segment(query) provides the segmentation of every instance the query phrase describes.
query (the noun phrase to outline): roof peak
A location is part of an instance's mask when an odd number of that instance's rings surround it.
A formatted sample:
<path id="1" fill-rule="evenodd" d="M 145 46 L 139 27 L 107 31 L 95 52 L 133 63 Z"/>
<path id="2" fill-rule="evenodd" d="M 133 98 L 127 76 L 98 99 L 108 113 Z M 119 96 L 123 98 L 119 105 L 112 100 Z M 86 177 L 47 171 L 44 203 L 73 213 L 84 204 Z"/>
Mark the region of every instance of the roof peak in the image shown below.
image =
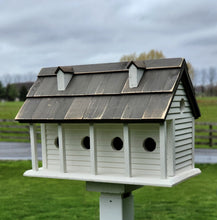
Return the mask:
<path id="1" fill-rule="evenodd" d="M 184 58 L 164 58 L 162 59 L 145 60 L 139 61 L 130 61 L 107 63 L 87 64 L 81 65 L 61 66 L 56 67 L 44 68 L 40 71 L 39 76 L 43 76 L 54 75 L 58 72 L 59 69 L 66 73 L 83 74 L 90 73 L 94 73 L 101 72 L 99 73 L 113 72 L 128 71 L 128 68 L 129 64 L 133 62 L 136 65 L 140 68 L 150 69 L 154 69 L 175 68 L 179 68 L 183 65 Z"/>

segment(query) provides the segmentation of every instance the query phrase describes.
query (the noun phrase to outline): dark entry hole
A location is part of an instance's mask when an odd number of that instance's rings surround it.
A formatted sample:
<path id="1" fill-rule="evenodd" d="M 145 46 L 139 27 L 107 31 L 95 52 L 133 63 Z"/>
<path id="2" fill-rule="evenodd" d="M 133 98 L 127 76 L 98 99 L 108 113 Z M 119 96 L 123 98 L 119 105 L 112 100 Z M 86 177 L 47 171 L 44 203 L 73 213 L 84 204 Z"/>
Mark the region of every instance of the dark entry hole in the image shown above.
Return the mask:
<path id="1" fill-rule="evenodd" d="M 150 152 L 154 151 L 156 148 L 156 143 L 153 138 L 149 138 L 151 137 L 147 138 L 146 138 L 143 144 L 144 149 Z"/>
<path id="2" fill-rule="evenodd" d="M 82 144 L 81 142 L 83 148 L 86 149 L 90 149 L 90 140 L 89 136 L 85 136 L 82 140 Z"/>
<path id="3" fill-rule="evenodd" d="M 59 138 L 57 136 L 54 141 L 55 146 L 58 148 L 59 148 Z"/>
<path id="4" fill-rule="evenodd" d="M 113 149 L 118 150 L 118 151 L 122 149 L 123 147 L 123 142 L 121 138 L 117 137 L 115 137 L 112 141 L 111 145 Z"/>

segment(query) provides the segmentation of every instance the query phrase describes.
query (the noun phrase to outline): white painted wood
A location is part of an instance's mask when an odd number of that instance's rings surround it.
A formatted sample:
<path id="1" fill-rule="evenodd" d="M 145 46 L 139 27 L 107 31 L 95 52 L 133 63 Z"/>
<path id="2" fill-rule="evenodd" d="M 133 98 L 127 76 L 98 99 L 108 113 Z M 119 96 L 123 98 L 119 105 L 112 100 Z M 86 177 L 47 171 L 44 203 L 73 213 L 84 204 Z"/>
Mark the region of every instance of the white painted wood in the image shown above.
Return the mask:
<path id="1" fill-rule="evenodd" d="M 132 88 L 138 87 L 140 81 L 143 75 L 144 71 L 145 70 L 140 69 L 136 69 L 138 68 L 133 64 L 132 64 L 129 69 L 129 87 Z"/>
<path id="2" fill-rule="evenodd" d="M 160 159 L 159 128 L 159 124 L 155 124 L 149 123 L 151 124 L 129 124 L 130 136 L 131 158 L 131 164 L 132 176 L 155 176 L 159 178 L 160 176 Z M 146 138 L 150 138 L 149 137 L 153 138 L 155 140 L 156 144 L 156 148 L 153 152 L 149 152 L 145 150 L 143 144 Z"/>
<path id="3" fill-rule="evenodd" d="M 189 128 L 192 128 L 192 122 L 188 122 L 186 123 L 181 123 L 183 124 L 179 123 L 181 124 L 176 124 L 175 128 L 176 132 L 177 130 L 181 130 Z"/>
<path id="4" fill-rule="evenodd" d="M 161 172 L 161 178 L 163 179 L 167 178 L 167 154 L 166 139 L 167 139 L 166 134 L 167 133 L 166 130 L 166 121 L 160 124 L 160 156 Z"/>
<path id="5" fill-rule="evenodd" d="M 176 142 L 175 143 L 175 147 L 178 148 L 182 146 L 189 145 L 190 144 L 192 148 L 192 138 L 190 138 L 188 139 L 180 140 Z"/>
<path id="6" fill-rule="evenodd" d="M 30 124 L 30 138 L 31 150 L 32 164 L 32 168 L 34 171 L 38 171 L 38 161 L 37 146 L 37 141 L 36 130 L 36 126 L 34 124 Z"/>
<path id="7" fill-rule="evenodd" d="M 193 116 L 192 119 L 192 168 L 195 168 L 195 120 Z"/>
<path id="8" fill-rule="evenodd" d="M 158 165 L 158 169 L 160 166 L 160 164 L 159 155 L 157 159 L 150 158 L 152 159 L 147 158 L 147 159 L 142 158 L 138 158 L 137 156 L 137 158 L 133 158 L 131 159 L 131 163 L 137 165 L 135 164 L 140 165 L 145 165 L 143 164 L 148 165 Z"/>
<path id="9" fill-rule="evenodd" d="M 90 123 L 89 128 L 90 144 L 90 158 L 91 172 L 92 174 L 97 175 L 97 157 L 96 144 L 95 129 L 94 124 L 92 123 Z"/>
<path id="10" fill-rule="evenodd" d="M 63 128 L 61 124 L 58 124 L 58 133 L 59 145 L 59 149 L 60 165 L 60 171 L 64 173 L 66 172 L 66 161 L 65 146 L 64 141 L 65 143 L 64 137 L 64 133 L 63 135 L 64 131 Z"/>
<path id="11" fill-rule="evenodd" d="M 187 156 L 188 155 L 192 155 L 192 149 L 187 149 L 189 150 L 185 150 L 178 153 L 176 153 L 175 158 L 176 159 L 180 158 L 181 157 Z"/>
<path id="12" fill-rule="evenodd" d="M 197 168 L 192 169 L 188 169 L 184 171 L 179 172 L 177 171 L 175 176 L 174 177 L 170 177 L 166 179 L 162 179 L 155 176 L 147 176 L 129 177 L 118 175 L 94 175 L 90 173 L 86 173 L 84 176 L 84 173 L 63 173 L 59 171 L 55 171 L 41 168 L 37 171 L 30 170 L 25 172 L 24 176 L 36 177 L 64 179 L 74 180 L 87 181 L 91 181 L 105 183 L 128 184 L 131 185 L 143 185 L 141 186 L 147 185 L 152 186 L 171 187 L 189 178 L 199 174 L 200 170 Z M 185 169 L 184 167 L 183 170 Z"/>
<path id="13" fill-rule="evenodd" d="M 167 121 L 167 140 L 166 138 L 167 144 L 166 143 L 167 149 L 167 170 L 168 176 L 174 176 L 175 174 L 175 143 L 174 139 L 175 135 L 174 127 L 174 120 L 171 120 Z"/>
<path id="14" fill-rule="evenodd" d="M 181 118 L 177 118 L 176 121 L 176 125 L 190 122 L 192 121 L 192 117 L 188 117 L 184 118 L 185 117 Z"/>
<path id="15" fill-rule="evenodd" d="M 188 134 L 176 135 L 175 137 L 175 141 L 185 140 L 191 138 L 192 138 L 192 133 L 186 133 Z"/>
<path id="16" fill-rule="evenodd" d="M 58 131 L 57 124 L 46 124 L 45 128 L 46 130 L 46 137 L 47 155 L 47 169 L 50 170 L 58 170 L 60 169 L 60 165 L 59 150 L 55 145 L 55 140 L 58 136 Z M 55 155 L 58 157 L 54 160 L 49 157 L 53 155 Z"/>
<path id="17" fill-rule="evenodd" d="M 90 151 L 90 149 L 85 149 L 82 144 L 83 137 L 90 136 L 89 131 L 89 124 L 85 123 L 86 124 L 63 124 L 64 129 L 65 145 L 66 158 L 67 172 L 73 172 L 86 174 L 91 172 Z"/>
<path id="18" fill-rule="evenodd" d="M 124 150 L 124 154 L 125 170 L 126 176 L 130 177 L 132 176 L 131 167 L 131 157 L 130 144 L 130 140 L 129 129 L 128 124 L 124 124 L 123 129 L 123 138 Z"/>
<path id="19" fill-rule="evenodd" d="M 100 220 L 109 220 L 113 219 L 118 220 L 133 220 L 134 218 L 134 210 L 133 197 L 131 193 L 129 196 L 125 197 L 124 194 L 123 194 L 102 193 L 101 192 L 100 199 Z"/>
<path id="20" fill-rule="evenodd" d="M 64 91 L 69 83 L 72 77 L 72 74 L 67 73 L 63 73 L 60 69 L 57 73 L 57 87 L 59 91 Z"/>
<path id="21" fill-rule="evenodd" d="M 192 155 L 190 154 L 191 155 L 186 155 L 182 157 L 177 158 L 176 160 L 176 164 L 180 164 L 186 162 L 184 161 L 192 160 Z"/>
<path id="22" fill-rule="evenodd" d="M 45 124 L 41 124 L 41 140 L 42 156 L 42 166 L 45 170 L 46 169 L 48 168 L 47 161 L 47 151 L 46 136 L 46 130 L 45 126 L 46 126 Z"/>
<path id="23" fill-rule="evenodd" d="M 96 141 L 97 159 L 97 174 L 100 175 L 104 174 L 104 173 L 112 175 L 113 173 L 123 175 L 125 175 L 125 165 L 122 161 L 124 160 L 124 147 L 120 150 L 115 150 L 112 146 L 112 141 L 115 137 L 119 137 L 123 140 L 123 125 L 121 124 L 95 124 L 95 134 L 97 137 Z M 117 159 L 120 158 L 119 162 Z M 116 158 L 114 161 L 113 158 Z M 106 163 L 103 161 L 107 161 Z"/>
<path id="24" fill-rule="evenodd" d="M 176 165 L 176 170 L 183 168 L 189 165 L 191 165 L 189 167 L 193 166 L 192 165 L 192 160 L 191 159 L 186 161 L 185 161 Z"/>

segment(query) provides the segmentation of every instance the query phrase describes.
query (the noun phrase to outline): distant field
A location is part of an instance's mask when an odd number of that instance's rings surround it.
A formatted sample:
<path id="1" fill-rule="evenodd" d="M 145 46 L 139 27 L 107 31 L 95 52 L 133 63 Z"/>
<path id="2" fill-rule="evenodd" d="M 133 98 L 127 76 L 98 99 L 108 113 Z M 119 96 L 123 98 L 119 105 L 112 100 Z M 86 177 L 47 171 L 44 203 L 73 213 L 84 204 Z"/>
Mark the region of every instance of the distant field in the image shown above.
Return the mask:
<path id="1" fill-rule="evenodd" d="M 205 122 L 217 122 L 217 97 L 198 97 L 197 99 L 199 107 L 201 112 L 201 117 L 196 121 Z"/>
<path id="2" fill-rule="evenodd" d="M 0 102 L 0 119 L 14 119 L 17 113 L 21 106 L 22 106 L 23 102 Z"/>

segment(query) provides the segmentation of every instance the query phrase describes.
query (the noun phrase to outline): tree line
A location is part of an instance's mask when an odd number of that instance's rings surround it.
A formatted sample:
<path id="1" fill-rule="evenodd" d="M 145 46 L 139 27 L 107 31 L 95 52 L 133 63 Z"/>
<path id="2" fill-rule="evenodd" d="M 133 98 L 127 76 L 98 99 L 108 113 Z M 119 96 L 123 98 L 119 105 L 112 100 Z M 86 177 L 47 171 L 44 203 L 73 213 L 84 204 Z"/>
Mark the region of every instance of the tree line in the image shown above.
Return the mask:
<path id="1" fill-rule="evenodd" d="M 17 100 L 24 101 L 26 98 L 27 93 L 28 93 L 29 86 L 28 84 L 30 83 L 14 83 L 12 84 L 8 83 L 5 87 L 1 81 L 0 82 L 0 100 L 13 101 Z"/>

